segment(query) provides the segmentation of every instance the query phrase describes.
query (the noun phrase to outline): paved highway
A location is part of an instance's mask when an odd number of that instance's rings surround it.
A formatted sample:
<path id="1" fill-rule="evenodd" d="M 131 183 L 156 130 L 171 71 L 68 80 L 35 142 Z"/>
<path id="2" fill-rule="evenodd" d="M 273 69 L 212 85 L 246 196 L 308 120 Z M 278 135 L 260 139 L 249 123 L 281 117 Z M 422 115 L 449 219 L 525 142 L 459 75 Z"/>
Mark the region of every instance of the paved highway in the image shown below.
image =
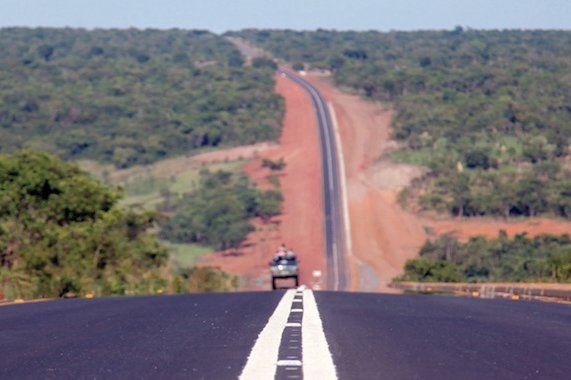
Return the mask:
<path id="1" fill-rule="evenodd" d="M 521 301 L 444 297 L 444 296 L 317 293 L 316 296 L 326 334 L 340 379 L 541 379 L 569 379 L 571 375 L 571 306 L 566 305 Z"/>
<path id="2" fill-rule="evenodd" d="M 322 95 L 312 84 L 285 68 L 280 68 L 280 72 L 299 85 L 310 95 L 315 110 L 321 145 L 321 152 L 325 231 L 325 252 L 327 267 L 326 288 L 330 290 L 346 290 L 348 285 L 348 270 L 346 266 L 345 237 L 345 230 L 343 224 L 342 189 L 340 181 L 340 166 L 334 128 L 327 103 Z"/>
<path id="3" fill-rule="evenodd" d="M 62 300 L 0 307 L 0 379 L 85 379 L 168 378 L 219 379 L 258 379 L 275 377 L 279 379 L 441 379 L 568 379 L 571 372 L 571 306 L 521 301 L 489 300 L 432 296 L 362 294 L 358 293 L 296 291 L 287 292 L 245 293 Z"/>
<path id="4" fill-rule="evenodd" d="M 280 291 L 255 294 L 218 294 L 179 296 L 123 297 L 100 299 L 62 300 L 0 307 L 0 379 L 146 379 L 169 378 L 214 379 L 237 379 L 255 340 L 283 295 Z"/>

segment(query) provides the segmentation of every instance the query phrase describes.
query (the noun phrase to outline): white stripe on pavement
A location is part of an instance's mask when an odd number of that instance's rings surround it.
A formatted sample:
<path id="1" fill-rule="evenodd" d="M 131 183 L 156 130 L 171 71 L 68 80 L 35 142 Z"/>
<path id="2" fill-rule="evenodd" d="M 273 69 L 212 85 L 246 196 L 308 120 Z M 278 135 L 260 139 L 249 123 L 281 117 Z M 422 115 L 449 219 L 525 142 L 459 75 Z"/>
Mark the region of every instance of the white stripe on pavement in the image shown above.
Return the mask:
<path id="1" fill-rule="evenodd" d="M 246 365 L 243 370 L 239 378 L 245 380 L 266 379 L 273 379 L 275 376 L 281 337 L 289 315 L 295 290 L 291 289 L 285 293 L 268 322 L 260 334 L 248 358 Z"/>
<path id="2" fill-rule="evenodd" d="M 332 357 L 326 340 L 314 295 L 311 290 L 300 288 L 296 291 L 288 290 L 283 296 L 267 324 L 259 335 L 249 356 L 246 364 L 239 378 L 243 380 L 258 379 L 275 379 L 277 367 L 302 366 L 304 380 L 336 380 L 337 376 Z M 300 323 L 287 323 L 288 317 L 296 309 L 292 309 L 294 296 L 303 293 L 303 314 L 301 326 L 302 344 L 301 360 L 292 360 L 288 355 L 287 360 L 278 360 L 279 351 L 282 335 L 286 327 L 298 327 Z"/>
<path id="3" fill-rule="evenodd" d="M 313 292 L 307 289 L 304 293 L 304 313 L 302 321 L 302 353 L 303 371 L 304 379 L 312 380 L 315 379 L 324 380 L 337 379 L 336 371 L 326 338 L 324 333 L 322 324 Z"/>
<path id="4" fill-rule="evenodd" d="M 343 208 L 343 221 L 345 229 L 346 254 L 351 258 L 352 252 L 351 227 L 350 223 L 348 203 L 346 171 L 345 166 L 343 148 L 341 140 L 340 133 L 335 111 L 333 104 L 329 102 L 328 106 L 334 130 L 335 138 L 337 147 L 341 187 L 341 193 Z"/>

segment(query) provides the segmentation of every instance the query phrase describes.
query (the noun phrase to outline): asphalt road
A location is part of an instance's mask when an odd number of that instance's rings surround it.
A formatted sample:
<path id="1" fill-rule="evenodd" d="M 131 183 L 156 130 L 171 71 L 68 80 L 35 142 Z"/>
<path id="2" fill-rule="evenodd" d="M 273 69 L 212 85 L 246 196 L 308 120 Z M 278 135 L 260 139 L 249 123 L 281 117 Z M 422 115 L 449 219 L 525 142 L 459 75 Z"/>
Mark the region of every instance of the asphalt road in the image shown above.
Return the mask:
<path id="1" fill-rule="evenodd" d="M 274 292 L 140 297 L 53 301 L 0 307 L 0 379 L 52 378 L 65 379 L 186 378 L 197 379 L 236 379 L 240 374 L 256 340 L 284 295 L 282 291 Z M 315 292 L 315 300 L 339 379 L 568 379 L 571 372 L 571 306 L 522 301 L 486 300 L 433 296 L 395 295 L 331 292 Z M 305 320 L 308 293 L 302 303 L 293 300 L 287 323 Z M 299 331 L 307 331 L 303 321 L 302 327 L 284 332 L 279 352 L 283 356 L 284 340 L 299 341 Z M 294 358 L 304 359 L 297 347 L 293 352 Z M 276 359 L 268 355 L 266 360 L 273 364 Z M 321 380 L 318 376 L 304 376 Z M 292 313 L 299 308 L 303 313 Z"/>
<path id="2" fill-rule="evenodd" d="M 318 90 L 310 83 L 299 76 L 284 68 L 280 68 L 280 72 L 299 85 L 310 95 L 315 110 L 320 136 L 322 171 L 325 231 L 325 255 L 327 264 L 326 283 L 326 288 L 330 290 L 346 290 L 348 285 L 348 270 L 345 263 L 345 247 L 343 222 L 342 191 L 340 180 L 339 161 L 333 124 L 326 100 Z"/>
<path id="3" fill-rule="evenodd" d="M 249 353 L 257 337 L 282 296 L 282 292 L 188 295 L 180 296 L 126 297 L 121 298 L 62 300 L 0 307 L 0 379 L 153 379 L 168 378 L 215 379 L 236 379 L 244 366 Z"/>
<path id="4" fill-rule="evenodd" d="M 554 379 L 571 379 L 571 306 L 524 301 L 488 300 L 437 296 L 407 295 L 349 294 L 324 292 L 316 295 L 326 335 L 340 379 Z"/>

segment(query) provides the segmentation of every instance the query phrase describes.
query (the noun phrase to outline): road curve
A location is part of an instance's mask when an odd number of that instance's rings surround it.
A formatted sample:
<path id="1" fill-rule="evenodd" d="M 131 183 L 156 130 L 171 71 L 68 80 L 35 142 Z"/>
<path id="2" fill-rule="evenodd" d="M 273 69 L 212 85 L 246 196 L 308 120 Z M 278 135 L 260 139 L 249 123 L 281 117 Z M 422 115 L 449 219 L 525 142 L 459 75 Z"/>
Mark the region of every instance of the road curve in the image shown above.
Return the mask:
<path id="1" fill-rule="evenodd" d="M 339 159 L 332 120 L 326 100 L 318 90 L 312 84 L 284 67 L 280 67 L 279 72 L 300 86 L 310 95 L 315 111 L 319 132 L 321 147 L 322 177 L 325 229 L 325 254 L 327 266 L 326 281 L 326 290 L 346 290 L 348 286 L 348 269 L 346 265 L 345 238 L 345 230 L 343 226 L 342 188 L 340 181 Z"/>

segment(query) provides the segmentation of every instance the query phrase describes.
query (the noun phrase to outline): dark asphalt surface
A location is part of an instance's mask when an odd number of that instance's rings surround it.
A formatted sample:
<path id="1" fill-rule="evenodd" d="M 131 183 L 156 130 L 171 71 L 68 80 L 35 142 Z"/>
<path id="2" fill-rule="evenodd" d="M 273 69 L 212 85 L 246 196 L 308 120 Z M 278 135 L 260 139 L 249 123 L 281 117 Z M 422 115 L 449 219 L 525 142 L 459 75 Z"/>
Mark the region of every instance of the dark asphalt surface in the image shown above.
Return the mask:
<path id="1" fill-rule="evenodd" d="M 134 379 L 186 378 L 199 379 L 237 379 L 257 338 L 284 292 L 262 293 L 209 294 L 194 295 L 63 300 L 0 307 L 0 379 L 7 379 Z"/>
<path id="2" fill-rule="evenodd" d="M 323 292 L 315 294 L 327 338 L 340 379 L 571 379 L 571 306 L 567 305 L 520 301 L 471 299 L 436 296 L 355 294 Z"/>
<path id="3" fill-rule="evenodd" d="M 281 291 L 272 292 L 66 300 L 0 307 L 0 379 L 115 379 L 148 378 L 237 379 L 256 340 L 283 295 Z M 353 293 L 316 292 L 316 300 L 339 379 L 569 379 L 571 374 L 571 306 L 522 301 L 487 300 L 434 296 L 405 296 Z"/>
<path id="4" fill-rule="evenodd" d="M 293 81 L 299 85 L 310 95 L 315 112 L 319 130 L 322 168 L 323 199 L 325 224 L 324 228 L 325 240 L 325 253 L 327 268 L 327 290 L 346 290 L 348 283 L 348 271 L 345 265 L 343 217 L 342 212 L 342 201 L 341 186 L 339 180 L 339 166 L 337 149 L 333 125 L 326 100 L 316 87 L 304 79 L 281 67 L 280 71 Z"/>

